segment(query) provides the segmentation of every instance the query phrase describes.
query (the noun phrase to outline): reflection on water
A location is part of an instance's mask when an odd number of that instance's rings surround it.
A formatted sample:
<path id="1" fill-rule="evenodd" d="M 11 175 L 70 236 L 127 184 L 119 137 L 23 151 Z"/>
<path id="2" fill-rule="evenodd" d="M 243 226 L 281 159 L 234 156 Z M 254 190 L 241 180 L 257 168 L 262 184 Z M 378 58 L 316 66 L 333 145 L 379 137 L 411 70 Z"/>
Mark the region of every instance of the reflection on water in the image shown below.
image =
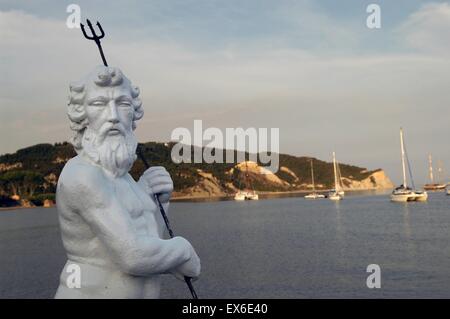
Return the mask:
<path id="1" fill-rule="evenodd" d="M 409 205 L 412 204 L 419 205 L 424 203 L 395 203 L 403 206 L 403 227 L 406 244 L 405 245 L 406 250 L 405 253 L 408 258 L 404 261 L 409 263 L 410 267 L 417 268 L 416 251 L 416 246 L 415 242 L 413 238 L 411 226 L 410 216 L 411 214 Z"/>
<path id="2" fill-rule="evenodd" d="M 346 256 L 345 230 L 343 226 L 341 207 L 341 201 L 333 201 L 331 203 L 335 210 L 335 228 L 337 248 L 338 255 L 337 262 L 341 268 L 345 268 L 348 261 L 345 256 Z"/>
<path id="3" fill-rule="evenodd" d="M 342 244 L 340 246 L 343 248 L 345 246 L 344 241 L 344 232 L 342 224 L 342 219 L 340 205 L 340 201 L 335 201 L 333 202 L 336 213 L 336 236 L 337 240 Z"/>
<path id="4" fill-rule="evenodd" d="M 411 231 L 410 218 L 409 203 L 395 203 L 398 204 L 403 205 L 403 220 L 404 232 L 405 236 L 408 241 L 411 241 Z M 415 204 L 419 204 L 417 203 L 412 203 Z"/>

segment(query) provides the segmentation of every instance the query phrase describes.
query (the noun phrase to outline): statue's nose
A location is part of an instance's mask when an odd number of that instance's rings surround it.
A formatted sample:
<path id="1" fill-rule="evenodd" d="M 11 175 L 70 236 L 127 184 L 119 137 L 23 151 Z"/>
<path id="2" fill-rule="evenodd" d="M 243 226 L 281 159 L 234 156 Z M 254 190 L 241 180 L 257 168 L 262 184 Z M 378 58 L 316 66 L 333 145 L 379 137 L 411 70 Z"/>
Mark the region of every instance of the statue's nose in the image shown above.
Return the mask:
<path id="1" fill-rule="evenodd" d="M 119 119 L 116 105 L 115 105 L 114 101 L 111 101 L 109 104 L 109 116 L 108 121 L 115 123 L 119 122 Z"/>

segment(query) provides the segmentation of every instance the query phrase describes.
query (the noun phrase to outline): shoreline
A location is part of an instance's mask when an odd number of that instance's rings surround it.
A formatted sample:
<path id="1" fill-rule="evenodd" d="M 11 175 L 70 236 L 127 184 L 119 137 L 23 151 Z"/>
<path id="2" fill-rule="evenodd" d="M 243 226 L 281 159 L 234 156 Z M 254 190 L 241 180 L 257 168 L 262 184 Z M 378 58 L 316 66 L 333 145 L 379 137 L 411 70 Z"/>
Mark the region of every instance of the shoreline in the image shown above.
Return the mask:
<path id="1" fill-rule="evenodd" d="M 234 200 L 234 194 L 223 194 L 225 195 L 207 196 L 187 196 L 189 195 L 173 197 L 172 196 L 171 201 L 178 202 L 191 202 L 214 201 L 219 201 Z M 294 197 L 302 197 L 302 195 L 306 195 L 312 192 L 312 190 L 297 190 L 293 191 L 278 191 L 274 192 L 266 191 L 258 191 L 257 193 L 261 199 L 277 198 Z M 393 188 L 374 188 L 372 189 L 362 189 L 344 190 L 348 193 L 371 192 L 385 192 Z M 327 189 L 325 190 L 316 190 L 317 193 L 321 194 L 325 194 L 331 191 L 331 189 Z"/>
<path id="2" fill-rule="evenodd" d="M 229 201 L 234 199 L 234 194 L 223 194 L 225 195 L 205 196 L 190 196 L 188 195 L 172 197 L 170 200 L 172 202 L 200 202 L 223 201 Z M 297 190 L 293 191 L 279 191 L 275 192 L 265 191 L 257 192 L 261 200 L 262 199 L 280 198 L 293 197 L 301 197 L 312 192 L 312 190 Z M 53 205 L 48 207 L 40 206 L 35 206 L 31 207 L 27 206 L 20 206 L 0 207 L 0 212 L 3 211 L 15 210 L 33 208 L 52 208 L 57 205 Z M 346 190 L 344 191 L 350 193 L 367 192 L 381 192 L 389 190 L 389 188 L 381 189 L 362 189 Z M 317 193 L 322 194 L 328 193 L 330 189 L 325 190 L 316 191 Z"/>

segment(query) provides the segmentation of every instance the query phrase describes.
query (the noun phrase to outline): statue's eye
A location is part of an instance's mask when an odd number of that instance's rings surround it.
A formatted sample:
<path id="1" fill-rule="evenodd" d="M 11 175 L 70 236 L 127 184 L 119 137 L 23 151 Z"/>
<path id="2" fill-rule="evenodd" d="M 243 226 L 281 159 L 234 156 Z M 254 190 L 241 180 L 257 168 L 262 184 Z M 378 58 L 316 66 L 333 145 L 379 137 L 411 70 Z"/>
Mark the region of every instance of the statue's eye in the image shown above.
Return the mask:
<path id="1" fill-rule="evenodd" d="M 106 104 L 104 103 L 106 102 L 102 101 L 98 100 L 100 101 L 95 101 L 91 103 L 91 105 L 96 106 L 103 106 Z"/>
<path id="2" fill-rule="evenodd" d="M 124 107 L 129 107 L 131 106 L 131 102 L 127 101 L 120 101 L 119 104 L 119 106 Z"/>

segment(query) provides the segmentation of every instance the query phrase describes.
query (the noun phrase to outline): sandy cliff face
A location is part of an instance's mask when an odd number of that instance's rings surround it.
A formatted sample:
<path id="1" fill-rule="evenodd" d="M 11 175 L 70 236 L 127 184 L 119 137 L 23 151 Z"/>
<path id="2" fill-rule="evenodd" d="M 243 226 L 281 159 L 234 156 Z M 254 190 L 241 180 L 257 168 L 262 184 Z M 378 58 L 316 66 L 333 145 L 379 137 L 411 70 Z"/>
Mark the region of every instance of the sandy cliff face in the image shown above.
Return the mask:
<path id="1" fill-rule="evenodd" d="M 202 170 L 198 169 L 197 174 L 201 177 L 200 181 L 196 186 L 190 187 L 186 189 L 181 192 L 174 192 L 172 197 L 182 197 L 186 196 L 193 197 L 208 197 L 225 196 L 228 190 L 220 185 L 220 181 L 210 173 L 203 172 Z"/>
<path id="2" fill-rule="evenodd" d="M 395 186 L 383 170 L 380 170 L 375 172 L 368 177 L 360 181 L 352 180 L 344 177 L 342 178 L 344 185 L 344 189 L 349 190 L 364 190 L 383 189 L 387 189 L 392 188 Z"/>
<path id="3" fill-rule="evenodd" d="M 274 184 L 280 187 L 289 186 L 289 183 L 281 179 L 269 170 L 265 168 L 260 166 L 256 163 L 251 161 L 246 161 L 248 162 L 243 162 L 236 165 L 235 170 L 236 168 L 243 172 L 247 171 L 249 175 L 252 179 L 257 179 L 264 183 Z"/>

